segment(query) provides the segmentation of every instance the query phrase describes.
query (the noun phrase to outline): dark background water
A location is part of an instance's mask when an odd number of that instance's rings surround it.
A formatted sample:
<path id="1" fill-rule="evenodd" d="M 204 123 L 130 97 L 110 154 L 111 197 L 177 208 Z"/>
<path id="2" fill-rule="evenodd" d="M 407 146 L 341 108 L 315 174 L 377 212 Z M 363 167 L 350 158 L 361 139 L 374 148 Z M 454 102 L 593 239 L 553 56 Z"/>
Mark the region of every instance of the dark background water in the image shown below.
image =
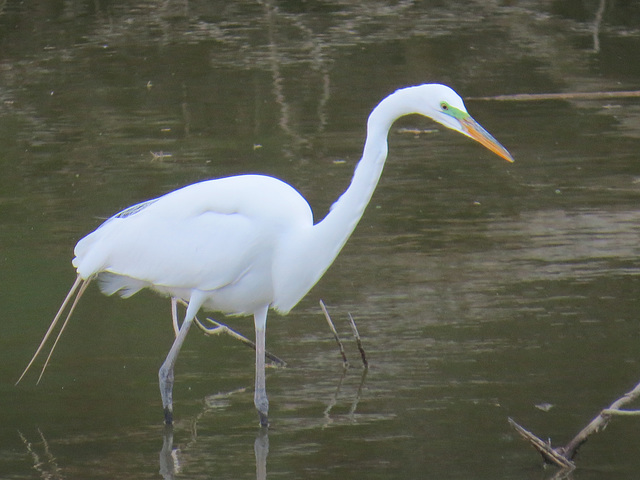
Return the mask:
<path id="1" fill-rule="evenodd" d="M 637 97 L 590 100 L 489 101 L 477 97 L 522 93 L 563 93 L 636 90 L 640 87 L 640 9 L 635 2 L 605 1 L 218 2 L 6 1 L 0 7 L 0 288 L 3 328 L 0 337 L 0 477 L 10 478 L 252 478 L 267 469 L 269 478 L 477 478 L 551 478 L 556 470 L 544 470 L 538 457 L 508 426 L 509 415 L 557 446 L 566 442 L 600 410 L 640 381 L 638 302 L 639 291 L 640 101 Z M 287 317 L 270 316 L 266 347 L 289 362 L 289 368 L 267 370 L 273 428 L 261 437 L 252 403 L 253 353 L 232 339 L 191 333 L 176 365 L 174 454 L 161 453 L 165 436 L 156 373 L 172 341 L 169 302 L 146 292 L 124 302 L 89 289 L 61 342 L 42 384 L 35 386 L 35 374 L 13 386 L 75 277 L 71 263 L 73 245 L 105 218 L 127 206 L 201 179 L 251 172 L 275 175 L 299 188 L 320 219 L 347 185 L 361 152 L 367 115 L 379 100 L 399 87 L 426 82 L 448 83 L 467 99 L 468 111 L 511 151 L 517 161 L 510 166 L 470 141 L 414 116 L 398 122 L 390 134 L 390 158 L 371 204 L 349 243 L 322 280 Z M 573 479 L 638 478 L 640 438 L 636 419 L 617 419 L 582 448 Z M 372 366 L 363 377 L 354 341 L 346 340 L 352 366 L 345 374 L 317 301 L 325 300 L 344 339 L 349 339 L 348 312 L 356 318 Z M 226 319 L 236 328 L 251 337 L 250 319 Z M 534 407 L 544 402 L 554 406 L 547 413 Z"/>

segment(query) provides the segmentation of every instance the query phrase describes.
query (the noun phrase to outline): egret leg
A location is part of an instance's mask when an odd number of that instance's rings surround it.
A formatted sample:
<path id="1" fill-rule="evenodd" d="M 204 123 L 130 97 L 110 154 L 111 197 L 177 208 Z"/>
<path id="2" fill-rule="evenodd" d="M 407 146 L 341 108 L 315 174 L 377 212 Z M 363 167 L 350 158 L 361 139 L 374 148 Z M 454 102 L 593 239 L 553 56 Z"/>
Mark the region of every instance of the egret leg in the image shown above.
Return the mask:
<path id="1" fill-rule="evenodd" d="M 207 317 L 204 319 L 215 326 L 208 329 L 196 316 L 194 319 L 194 323 L 207 335 L 218 335 L 222 333 L 226 333 L 240 341 L 251 348 L 255 350 L 255 343 L 251 341 L 236 331 L 226 325 Z M 177 337 L 179 328 L 177 322 L 177 304 L 178 302 L 186 306 L 187 303 L 172 296 L 172 315 L 174 326 L 174 330 Z M 279 366 L 286 367 L 287 363 L 283 360 L 268 351 L 265 350 L 265 356 Z"/>
<path id="2" fill-rule="evenodd" d="M 268 410 L 269 404 L 266 392 L 265 369 L 265 342 L 266 322 L 268 307 L 264 308 L 254 313 L 254 317 L 256 341 L 256 362 L 255 385 L 254 403 L 259 415 L 261 427 L 268 427 Z"/>
<path id="3" fill-rule="evenodd" d="M 178 324 L 177 303 L 178 300 L 175 297 L 171 297 L 171 304 L 172 322 L 175 336 L 177 337 L 180 329 Z"/>
<path id="4" fill-rule="evenodd" d="M 165 424 L 173 424 L 173 410 L 172 393 L 174 382 L 174 368 L 177 357 L 191 325 L 196 314 L 204 302 L 205 296 L 200 292 L 193 292 L 186 311 L 185 318 L 166 358 L 159 371 L 159 384 L 164 410 Z"/>
<path id="5" fill-rule="evenodd" d="M 241 341 L 246 342 L 251 342 L 239 334 L 238 334 L 225 325 L 223 325 L 209 318 L 205 319 L 216 326 L 210 328 L 205 326 L 196 316 L 195 321 L 196 325 L 202 330 L 204 334 L 212 336 L 214 335 L 218 335 L 222 333 L 227 333 L 237 338 L 241 336 Z M 233 334 L 236 333 L 236 335 Z"/>

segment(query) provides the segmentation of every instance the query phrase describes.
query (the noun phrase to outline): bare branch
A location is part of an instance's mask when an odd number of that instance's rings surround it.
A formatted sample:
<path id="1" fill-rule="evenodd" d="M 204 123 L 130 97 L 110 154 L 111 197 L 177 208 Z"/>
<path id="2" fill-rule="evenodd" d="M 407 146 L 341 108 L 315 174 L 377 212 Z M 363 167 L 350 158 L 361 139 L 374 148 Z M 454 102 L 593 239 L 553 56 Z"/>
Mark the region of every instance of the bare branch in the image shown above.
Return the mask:
<path id="1" fill-rule="evenodd" d="M 357 327 L 351 313 L 348 314 L 350 323 L 358 348 L 360 352 L 364 368 L 368 370 L 368 362 L 366 356 Z"/>
<path id="2" fill-rule="evenodd" d="M 546 463 L 554 464 L 563 469 L 574 469 L 575 465 L 572 461 L 581 445 L 585 443 L 589 436 L 606 428 L 610 420 L 614 416 L 640 416 L 640 410 L 624 410 L 620 408 L 640 397 L 640 382 L 633 389 L 612 403 L 609 407 L 604 409 L 564 447 L 553 448 L 550 442 L 545 442 L 527 430 L 522 427 L 510 418 L 508 420 L 512 427 L 535 448 L 542 456 Z"/>
<path id="3" fill-rule="evenodd" d="M 563 469 L 567 469 L 572 470 L 576 468 L 575 464 L 570 460 L 565 457 L 562 453 L 552 448 L 551 444 L 542 440 L 529 431 L 525 429 L 509 417 L 508 420 L 512 427 L 526 440 L 539 452 L 547 463 L 553 464 Z"/>
<path id="4" fill-rule="evenodd" d="M 640 410 L 631 410 L 611 409 L 606 409 L 602 410 L 601 415 L 620 416 L 640 416 Z"/>
<path id="5" fill-rule="evenodd" d="M 346 356 L 345 352 L 344 347 L 340 339 L 333 323 L 328 312 L 324 303 L 321 299 L 319 303 L 331 330 L 338 345 L 343 361 L 343 367 L 348 369 L 349 363 Z"/>
<path id="6" fill-rule="evenodd" d="M 608 410 L 618 410 L 624 405 L 634 400 L 640 396 L 640 382 L 633 389 L 611 404 L 609 408 L 602 411 L 566 445 L 563 453 L 566 458 L 572 459 L 575 455 L 578 449 L 587 439 L 590 435 L 604 429 L 611 419 L 611 415 L 603 413 Z"/>

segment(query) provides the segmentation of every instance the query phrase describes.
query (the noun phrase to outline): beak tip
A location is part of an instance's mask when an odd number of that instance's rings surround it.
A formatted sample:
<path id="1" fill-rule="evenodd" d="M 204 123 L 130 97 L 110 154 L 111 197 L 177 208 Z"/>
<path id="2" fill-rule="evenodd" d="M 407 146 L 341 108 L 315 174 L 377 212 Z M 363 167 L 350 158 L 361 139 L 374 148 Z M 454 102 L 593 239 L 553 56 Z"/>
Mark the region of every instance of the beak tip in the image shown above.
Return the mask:
<path id="1" fill-rule="evenodd" d="M 463 128 L 463 133 L 475 140 L 479 143 L 510 163 L 514 163 L 514 159 L 507 149 L 503 146 L 490 134 L 471 117 L 469 117 L 462 121 L 461 121 Z"/>

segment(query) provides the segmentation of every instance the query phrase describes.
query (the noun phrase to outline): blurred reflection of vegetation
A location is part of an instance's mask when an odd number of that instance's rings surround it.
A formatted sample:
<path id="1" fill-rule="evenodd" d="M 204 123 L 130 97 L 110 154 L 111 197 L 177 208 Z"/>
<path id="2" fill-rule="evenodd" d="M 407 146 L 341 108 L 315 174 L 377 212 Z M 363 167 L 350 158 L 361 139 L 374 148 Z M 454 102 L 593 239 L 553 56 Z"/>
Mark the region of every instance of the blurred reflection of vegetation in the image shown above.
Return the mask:
<path id="1" fill-rule="evenodd" d="M 77 237 L 73 219 L 86 217 L 86 201 L 103 185 L 114 211 L 177 186 L 208 177 L 253 170 L 284 176 L 310 158 L 333 157 L 328 145 L 337 143 L 325 131 L 331 118 L 334 130 L 357 122 L 339 118 L 353 109 L 344 100 L 364 95 L 367 108 L 400 84 L 437 80 L 464 86 L 467 94 L 522 93 L 533 89 L 572 90 L 572 74 L 583 80 L 590 75 L 592 47 L 584 48 L 584 55 L 566 55 L 567 50 L 577 48 L 559 33 L 566 18 L 590 43 L 598 11 L 599 40 L 623 27 L 628 34 L 640 12 L 627 2 L 555 1 L 507 3 L 470 0 L 459 2 L 423 1 L 310 1 L 304 2 L 248 1 L 186 1 L 143 2 L 91 1 L 29 1 L 0 4 L 0 165 L 5 173 L 0 184 L 6 194 L 0 204 L 2 218 L 18 226 L 24 219 L 55 213 L 57 230 Z M 260 151 L 263 145 L 278 153 L 279 161 Z M 363 128 L 365 118 L 358 116 L 358 132 Z M 332 111 L 330 104 L 341 103 L 340 110 Z"/>

